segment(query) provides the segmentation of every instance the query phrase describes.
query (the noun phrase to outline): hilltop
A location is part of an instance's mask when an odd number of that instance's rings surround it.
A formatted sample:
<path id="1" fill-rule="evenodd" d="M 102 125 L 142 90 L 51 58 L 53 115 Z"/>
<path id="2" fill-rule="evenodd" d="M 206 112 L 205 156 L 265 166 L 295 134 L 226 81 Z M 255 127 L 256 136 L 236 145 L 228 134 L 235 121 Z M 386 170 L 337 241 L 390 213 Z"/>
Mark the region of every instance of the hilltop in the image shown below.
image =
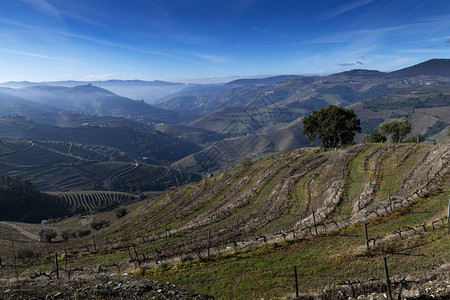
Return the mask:
<path id="1" fill-rule="evenodd" d="M 426 61 L 413 66 L 392 72 L 390 73 L 397 76 L 412 77 L 424 75 L 427 76 L 435 76 L 450 77 L 450 59 L 432 59 L 427 61 Z"/>

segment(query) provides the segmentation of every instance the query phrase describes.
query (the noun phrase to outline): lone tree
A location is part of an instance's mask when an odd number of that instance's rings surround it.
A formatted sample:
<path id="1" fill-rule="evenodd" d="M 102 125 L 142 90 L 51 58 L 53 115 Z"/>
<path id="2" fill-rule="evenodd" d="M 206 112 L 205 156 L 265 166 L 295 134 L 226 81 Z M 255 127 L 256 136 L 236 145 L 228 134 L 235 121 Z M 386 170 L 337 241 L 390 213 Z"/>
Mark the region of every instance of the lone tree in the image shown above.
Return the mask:
<path id="1" fill-rule="evenodd" d="M 383 123 L 379 126 L 379 130 L 382 135 L 391 135 L 393 141 L 398 143 L 402 142 L 403 138 L 407 136 L 411 131 L 411 124 L 406 118 L 402 117 L 401 119 L 393 119 L 389 121 L 387 121 Z"/>
<path id="2" fill-rule="evenodd" d="M 57 237 L 57 233 L 54 230 L 50 229 L 42 229 L 39 233 L 40 239 L 50 243 L 52 240 L 53 239 Z"/>
<path id="3" fill-rule="evenodd" d="M 308 116 L 303 119 L 303 127 L 304 125 L 303 133 L 307 135 L 308 138 L 311 142 L 315 140 L 316 136 L 320 138 L 322 142 L 321 146 L 324 148 L 330 148 L 352 144 L 356 132 L 361 132 L 360 121 L 352 109 L 345 109 L 341 107 L 333 105 L 329 105 L 326 109 L 322 108 L 318 111 L 314 111 Z"/>

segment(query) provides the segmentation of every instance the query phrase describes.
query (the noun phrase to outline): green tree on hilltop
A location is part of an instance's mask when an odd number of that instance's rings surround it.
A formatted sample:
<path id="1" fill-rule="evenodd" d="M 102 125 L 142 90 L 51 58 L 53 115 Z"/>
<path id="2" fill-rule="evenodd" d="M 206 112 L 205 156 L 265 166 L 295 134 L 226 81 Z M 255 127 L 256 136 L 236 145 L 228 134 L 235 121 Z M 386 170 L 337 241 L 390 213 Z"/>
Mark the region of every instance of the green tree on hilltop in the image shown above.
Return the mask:
<path id="1" fill-rule="evenodd" d="M 324 148 L 330 148 L 353 144 L 353 143 L 356 132 L 361 132 L 360 121 L 352 109 L 347 109 L 334 105 L 329 105 L 326 109 L 322 108 L 318 111 L 314 111 L 308 116 L 303 118 L 303 133 L 307 136 L 310 141 L 314 141 L 317 135 L 322 140 L 321 146 Z"/>
<path id="2" fill-rule="evenodd" d="M 411 131 L 411 123 L 405 118 L 403 117 L 399 119 L 394 119 L 385 122 L 380 125 L 379 128 L 380 133 L 384 135 L 391 135 L 393 141 L 398 143 L 402 142 L 403 138 L 407 136 Z"/>

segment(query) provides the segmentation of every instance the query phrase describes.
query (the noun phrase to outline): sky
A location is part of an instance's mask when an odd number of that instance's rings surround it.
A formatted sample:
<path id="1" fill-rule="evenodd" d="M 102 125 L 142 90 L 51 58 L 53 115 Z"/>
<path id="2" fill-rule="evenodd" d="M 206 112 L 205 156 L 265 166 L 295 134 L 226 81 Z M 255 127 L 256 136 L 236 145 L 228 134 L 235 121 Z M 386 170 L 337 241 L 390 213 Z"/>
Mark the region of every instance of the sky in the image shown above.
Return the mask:
<path id="1" fill-rule="evenodd" d="M 434 58 L 450 58 L 450 0 L 358 0 L 354 1 L 308 0 L 85 0 L 0 0 L 0 81 L 33 81 L 129 79 L 183 81 L 201 78 L 218 78 L 234 76 L 250 77 L 261 75 L 297 74 L 302 75 L 329 74 L 352 69 L 374 69 L 382 71 L 392 71 Z"/>

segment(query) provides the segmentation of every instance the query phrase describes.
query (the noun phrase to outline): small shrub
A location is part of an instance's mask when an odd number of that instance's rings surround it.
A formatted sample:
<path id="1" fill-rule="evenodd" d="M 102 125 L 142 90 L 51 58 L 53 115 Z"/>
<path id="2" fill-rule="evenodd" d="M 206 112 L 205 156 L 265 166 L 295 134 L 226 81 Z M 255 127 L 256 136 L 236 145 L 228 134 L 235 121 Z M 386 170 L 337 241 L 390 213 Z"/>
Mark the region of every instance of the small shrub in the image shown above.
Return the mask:
<path id="1" fill-rule="evenodd" d="M 105 220 L 96 220 L 98 221 L 93 221 L 91 224 L 91 228 L 95 230 L 99 230 L 105 227 L 109 226 L 109 222 Z"/>
<path id="2" fill-rule="evenodd" d="M 413 134 L 408 137 L 409 138 L 404 141 L 407 143 L 420 143 L 424 141 L 424 140 L 423 136 L 419 133 L 418 134 L 417 132 Z"/>
<path id="3" fill-rule="evenodd" d="M 45 241 L 47 242 L 51 242 L 51 240 L 57 237 L 57 233 L 54 230 L 50 229 L 42 229 L 39 233 L 40 238 Z"/>
<path id="4" fill-rule="evenodd" d="M 364 140 L 369 142 L 370 143 L 382 143 L 387 141 L 387 139 L 385 135 L 381 134 L 379 130 L 374 130 L 370 135 L 365 137 Z"/>
<path id="5" fill-rule="evenodd" d="M 16 253 L 16 257 L 23 260 L 27 258 L 34 258 L 38 255 L 31 249 L 21 248 L 23 249 L 18 249 Z"/>
<path id="6" fill-rule="evenodd" d="M 78 237 L 82 237 L 87 236 L 91 234 L 91 230 L 87 229 L 81 229 L 77 231 L 77 233 Z"/>
<path id="7" fill-rule="evenodd" d="M 128 212 L 126 208 L 122 207 L 118 208 L 115 211 L 115 213 L 117 218 L 121 218 L 127 214 Z"/>
<path id="8" fill-rule="evenodd" d="M 244 167 L 248 167 L 252 165 L 252 160 L 248 157 L 244 157 L 241 161 L 241 165 Z"/>
<path id="9" fill-rule="evenodd" d="M 74 232 L 70 230 L 65 230 L 61 232 L 61 236 L 64 241 L 68 240 L 68 239 L 77 237 L 77 236 L 76 232 Z"/>

